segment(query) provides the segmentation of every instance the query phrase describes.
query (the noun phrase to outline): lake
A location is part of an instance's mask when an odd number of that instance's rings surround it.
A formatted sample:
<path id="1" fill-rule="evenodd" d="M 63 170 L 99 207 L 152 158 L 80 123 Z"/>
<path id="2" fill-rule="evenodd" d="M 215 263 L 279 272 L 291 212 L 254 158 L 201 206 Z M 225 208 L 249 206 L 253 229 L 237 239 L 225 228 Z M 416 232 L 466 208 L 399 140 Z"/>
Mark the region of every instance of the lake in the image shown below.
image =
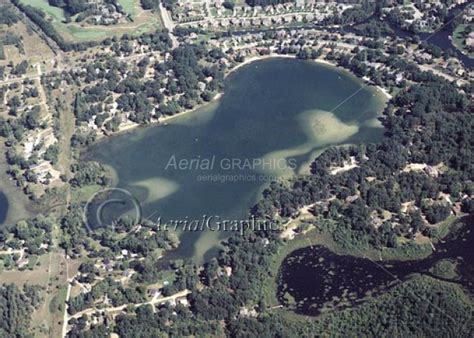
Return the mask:
<path id="1" fill-rule="evenodd" d="M 263 189 L 272 180 L 306 172 L 310 162 L 328 146 L 379 141 L 384 133 L 377 118 L 385 105 L 386 98 L 377 88 L 364 85 L 358 78 L 341 69 L 316 62 L 279 58 L 272 58 L 251 63 L 230 74 L 226 80 L 224 94 L 220 99 L 194 112 L 174 118 L 168 124 L 136 129 L 99 142 L 88 150 L 83 158 L 96 160 L 107 166 L 112 174 L 116 186 L 131 193 L 141 206 L 141 216 L 156 221 L 160 216 L 163 223 L 176 224 L 182 230 L 183 221 L 202 220 L 204 216 L 215 216 L 214 220 L 247 220 L 249 208 L 256 202 Z M 206 227 L 201 231 L 179 231 L 181 246 L 169 255 L 173 257 L 194 257 L 198 263 L 211 256 L 219 247 L 220 241 L 230 235 L 230 231 L 214 231 Z M 103 209 L 113 209 L 118 206 L 112 203 Z M 114 214 L 113 210 L 106 210 L 105 214 Z"/>
<path id="2" fill-rule="evenodd" d="M 461 285 L 471 292 L 474 291 L 474 253 L 472 246 L 474 235 L 472 228 L 474 224 L 473 216 L 465 216 L 461 221 L 462 227 L 448 236 L 446 240 L 436 244 L 436 251 L 424 259 L 408 261 L 374 261 L 364 258 L 347 255 L 338 255 L 321 245 L 317 245 L 300 249 L 294 251 L 285 258 L 279 270 L 277 295 L 280 302 L 290 307 L 297 313 L 316 316 L 324 312 L 336 309 L 340 310 L 364 302 L 370 297 L 378 296 L 392 287 L 408 279 L 413 274 L 424 274 L 442 280 Z M 446 260 L 455 261 L 457 277 L 445 277 L 432 274 L 436 264 Z"/>
<path id="3" fill-rule="evenodd" d="M 0 160 L 0 227 L 6 223 L 11 224 L 16 222 L 21 219 L 32 217 L 35 213 L 33 203 L 23 192 L 20 188 L 16 186 L 15 181 L 11 180 L 7 172 L 9 170 L 9 166 L 4 156 L 7 147 L 3 144 L 0 144 L 0 154 L 2 154 Z"/>
<path id="4" fill-rule="evenodd" d="M 2 192 L 0 190 L 0 224 L 4 222 L 6 220 L 8 209 L 8 201 L 6 195 Z"/>

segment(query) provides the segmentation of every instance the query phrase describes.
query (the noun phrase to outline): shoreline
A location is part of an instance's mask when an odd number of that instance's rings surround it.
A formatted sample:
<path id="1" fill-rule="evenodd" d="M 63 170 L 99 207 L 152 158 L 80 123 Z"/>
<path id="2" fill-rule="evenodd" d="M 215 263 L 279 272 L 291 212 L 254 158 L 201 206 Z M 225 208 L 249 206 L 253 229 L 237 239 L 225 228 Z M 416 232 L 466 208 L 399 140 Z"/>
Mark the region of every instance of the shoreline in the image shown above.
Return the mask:
<path id="1" fill-rule="evenodd" d="M 142 125 L 134 123 L 128 123 L 122 126 L 120 126 L 118 131 L 108 136 L 102 134 L 96 139 L 99 140 L 104 137 L 108 137 L 120 134 L 134 129 L 138 127 L 145 127 L 153 125 L 158 125 L 166 123 L 174 119 L 188 114 L 202 108 L 207 105 L 216 102 L 224 95 L 224 91 L 217 93 L 210 101 L 201 103 L 194 107 L 175 114 L 163 117 L 162 115 L 154 122 L 147 125 Z M 254 56 L 238 64 L 232 68 L 227 71 L 223 77 L 226 78 L 237 70 L 245 66 L 254 62 L 270 58 L 283 58 L 294 59 L 297 57 L 293 55 L 268 54 L 270 55 Z M 331 64 L 326 61 L 325 60 L 324 63 Z"/>
<path id="2" fill-rule="evenodd" d="M 253 56 L 238 64 L 234 67 L 230 69 L 226 76 L 245 66 L 254 62 L 263 60 L 271 58 L 280 58 L 293 59 L 297 59 L 296 55 L 284 54 L 270 53 L 272 54 Z M 306 61 L 313 61 L 313 62 L 327 65 L 339 68 L 336 64 L 324 59 L 309 59 Z"/>
<path id="3" fill-rule="evenodd" d="M 188 114 L 202 108 L 207 105 L 217 101 L 223 96 L 224 92 L 218 92 L 210 101 L 201 103 L 194 107 L 172 115 L 166 116 L 165 117 L 161 116 L 157 119 L 153 121 L 148 124 L 143 125 L 130 121 L 120 126 L 118 131 L 108 135 L 103 132 L 97 135 L 97 139 L 92 143 L 95 144 L 103 140 L 111 138 L 139 128 L 145 128 L 153 126 L 157 126 L 161 125 L 165 126 L 167 122 L 174 119 Z"/>
<path id="4" fill-rule="evenodd" d="M 389 100 L 391 100 L 393 97 L 388 91 L 387 89 L 377 85 L 373 85 Z"/>
<path id="5" fill-rule="evenodd" d="M 236 65 L 236 66 L 230 69 L 225 76 L 226 77 L 241 68 L 254 62 L 271 58 L 279 58 L 296 59 L 296 55 L 276 54 L 269 54 L 267 55 L 263 55 L 253 56 Z"/>
<path id="6" fill-rule="evenodd" d="M 240 63 L 228 70 L 224 76 L 225 79 L 231 74 L 241 68 L 254 62 L 263 60 L 271 58 L 279 58 L 296 59 L 296 55 L 272 54 L 267 55 L 257 56 L 251 57 L 243 62 Z M 160 116 L 157 121 L 159 123 L 164 123 L 180 116 L 186 115 L 218 100 L 224 95 L 224 92 L 218 92 L 209 102 L 204 102 L 190 109 L 188 109 L 176 114 L 164 117 Z M 333 66 L 337 67 L 336 65 L 325 60 L 314 60 L 315 62 Z M 128 125 L 124 130 L 129 130 L 135 127 L 132 125 Z"/>
<path id="7" fill-rule="evenodd" d="M 223 92 L 220 92 L 215 95 L 214 96 L 210 101 L 199 104 L 197 106 L 190 109 L 185 110 L 176 114 L 163 117 L 163 115 L 158 118 L 157 122 L 160 124 L 165 123 L 178 117 L 188 114 L 197 110 L 204 107 L 205 106 L 219 100 L 223 95 Z"/>
<path id="8" fill-rule="evenodd" d="M 257 56 L 253 56 L 243 62 L 238 64 L 234 67 L 225 75 L 226 77 L 230 74 L 241 68 L 254 62 L 271 58 L 278 58 L 297 59 L 296 55 L 280 54 L 276 54 L 272 53 L 272 54 Z M 392 99 L 392 95 L 388 91 L 387 89 L 377 85 L 372 84 L 365 78 L 361 78 L 357 76 L 349 70 L 345 69 L 330 61 L 323 59 L 309 59 L 306 61 L 309 61 L 334 67 L 344 70 L 362 80 L 367 84 L 376 88 L 389 100 Z"/>
<path id="9" fill-rule="evenodd" d="M 210 101 L 201 103 L 194 107 L 172 115 L 163 117 L 163 115 L 154 121 L 146 125 L 141 125 L 133 122 L 129 122 L 119 127 L 119 130 L 113 134 L 107 135 L 103 133 L 98 134 L 96 141 L 93 143 L 115 136 L 117 136 L 140 127 L 145 127 L 157 125 L 164 125 L 176 118 L 187 115 L 200 109 L 207 105 L 218 101 L 224 95 L 224 91 L 217 93 Z M 242 62 L 227 70 L 224 76 L 224 80 L 230 75 L 241 68 L 257 61 L 275 58 L 297 59 L 296 55 L 280 54 L 272 53 L 265 55 L 258 55 L 252 56 Z M 392 99 L 392 95 L 388 92 L 388 90 L 377 85 L 371 84 L 367 79 L 358 77 L 348 70 L 339 66 L 333 62 L 323 59 L 310 59 L 309 61 L 338 68 L 348 72 L 352 74 L 363 81 L 368 85 L 375 87 L 377 91 L 382 93 L 387 100 Z"/>

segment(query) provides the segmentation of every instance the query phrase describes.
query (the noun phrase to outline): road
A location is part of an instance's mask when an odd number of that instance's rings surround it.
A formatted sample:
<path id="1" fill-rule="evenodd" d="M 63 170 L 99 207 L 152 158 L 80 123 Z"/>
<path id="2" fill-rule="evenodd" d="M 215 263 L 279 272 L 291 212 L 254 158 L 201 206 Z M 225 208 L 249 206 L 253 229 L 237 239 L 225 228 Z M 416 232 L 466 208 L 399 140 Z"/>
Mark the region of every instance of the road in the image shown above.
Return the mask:
<path id="1" fill-rule="evenodd" d="M 71 289 L 72 287 L 70 283 L 68 283 L 67 293 L 65 302 L 63 319 L 62 334 L 62 338 L 66 337 L 67 333 L 68 316 L 67 309 L 68 308 L 67 303 L 69 301 Z"/>
<path id="2" fill-rule="evenodd" d="M 199 20 L 180 23 L 179 22 L 179 26 L 192 26 L 196 24 L 211 22 L 209 23 L 218 22 L 222 20 L 228 20 L 226 21 L 233 20 L 262 20 L 266 19 L 270 20 L 277 19 L 281 19 L 291 17 L 291 18 L 297 15 L 303 15 L 314 14 L 314 12 L 308 11 L 299 11 L 297 12 L 282 13 L 271 15 L 259 15 L 246 17 L 244 16 L 238 16 L 225 17 L 227 16 L 215 17 L 206 18 Z"/>
<path id="3" fill-rule="evenodd" d="M 84 315 L 90 315 L 97 312 L 117 312 L 122 311 L 131 305 L 137 307 L 145 305 L 152 305 L 153 307 L 158 304 L 163 303 L 183 297 L 185 297 L 192 292 L 186 289 L 177 293 L 167 297 L 158 298 L 156 295 L 153 299 L 147 302 L 140 303 L 134 304 L 126 304 L 119 306 L 100 309 L 92 308 L 87 309 L 79 312 L 71 316 L 67 316 L 67 320 L 65 317 L 66 324 L 70 319 L 75 318 L 79 318 Z M 63 329 L 63 338 L 65 335 Z"/>
<path id="4" fill-rule="evenodd" d="M 24 75 L 20 77 L 16 78 L 12 78 L 7 80 L 0 81 L 0 86 L 5 85 L 6 85 L 17 82 L 22 82 L 25 80 L 33 80 L 40 79 L 41 77 L 41 75 L 37 75 Z"/>
<path id="5" fill-rule="evenodd" d="M 165 28 L 169 31 L 169 35 L 172 41 L 172 45 L 173 49 L 177 47 L 179 43 L 176 37 L 173 33 L 175 26 L 170 14 L 167 9 L 163 6 L 161 2 L 159 4 L 159 8 L 163 22 Z"/>

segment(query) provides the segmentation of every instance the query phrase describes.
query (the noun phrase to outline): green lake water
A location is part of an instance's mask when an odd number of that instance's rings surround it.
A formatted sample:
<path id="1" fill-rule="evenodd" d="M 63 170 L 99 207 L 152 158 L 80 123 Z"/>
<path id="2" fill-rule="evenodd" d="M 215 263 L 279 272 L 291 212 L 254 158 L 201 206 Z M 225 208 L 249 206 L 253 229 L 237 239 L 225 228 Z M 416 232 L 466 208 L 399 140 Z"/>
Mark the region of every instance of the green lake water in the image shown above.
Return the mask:
<path id="1" fill-rule="evenodd" d="M 12 224 L 22 219 L 28 218 L 34 215 L 31 202 L 28 198 L 8 177 L 5 173 L 7 165 L 3 163 L 0 163 L 0 227 L 6 223 L 8 224 Z"/>
<path id="2" fill-rule="evenodd" d="M 28 218 L 34 215 L 32 202 L 28 198 L 16 185 L 14 181 L 10 179 L 7 173 L 9 166 L 4 158 L 0 158 L 0 227 L 6 223 L 11 224 L 16 222 L 21 219 Z M 0 154 L 4 154 L 7 147 L 0 143 Z"/>
<path id="3" fill-rule="evenodd" d="M 220 100 L 194 112 L 172 119 L 167 126 L 160 125 L 134 130 L 103 141 L 92 147 L 84 157 L 104 163 L 112 172 L 117 186 L 127 190 L 136 197 L 142 208 L 142 216 L 155 220 L 160 216 L 164 224 L 171 220 L 202 219 L 203 215 L 219 216 L 221 220 L 246 219 L 249 209 L 257 200 L 263 188 L 270 183 L 271 177 L 285 177 L 306 171 L 310 162 L 327 146 L 379 141 L 384 132 L 376 118 L 385 105 L 385 97 L 374 87 L 364 86 L 362 82 L 351 74 L 337 68 L 309 61 L 274 58 L 252 63 L 231 74 L 226 80 L 225 93 Z M 177 257 L 193 257 L 199 262 L 208 257 L 218 248 L 220 241 L 228 236 L 230 231 L 180 231 L 181 246 L 172 254 Z M 236 177 L 235 182 L 209 181 L 218 179 L 217 175 L 228 175 L 224 178 Z M 255 164 L 255 159 L 268 161 L 266 166 Z M 206 164 L 207 160 L 214 163 L 212 167 Z M 193 161 L 184 166 L 183 160 Z"/>
<path id="4" fill-rule="evenodd" d="M 6 220 L 8 209 L 8 200 L 5 194 L 0 191 L 0 224 L 4 222 Z"/>

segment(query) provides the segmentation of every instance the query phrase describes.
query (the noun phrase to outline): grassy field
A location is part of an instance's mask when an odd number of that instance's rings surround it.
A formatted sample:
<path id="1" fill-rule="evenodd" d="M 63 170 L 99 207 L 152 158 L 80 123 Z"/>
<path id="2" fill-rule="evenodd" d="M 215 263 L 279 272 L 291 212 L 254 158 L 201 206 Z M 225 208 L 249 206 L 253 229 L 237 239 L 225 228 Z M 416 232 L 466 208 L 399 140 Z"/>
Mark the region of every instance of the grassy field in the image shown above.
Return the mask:
<path id="1" fill-rule="evenodd" d="M 93 28 L 86 28 L 88 29 L 78 27 L 76 26 L 72 26 L 64 24 L 61 24 L 62 28 L 63 26 L 63 30 L 67 31 L 73 38 L 76 42 L 79 42 L 93 40 L 105 39 L 108 35 L 105 31 L 98 30 Z"/>
<path id="2" fill-rule="evenodd" d="M 85 202 L 94 194 L 100 190 L 104 188 L 103 187 L 99 185 L 91 185 L 89 186 L 85 186 L 79 189 L 76 189 L 72 191 L 72 200 L 77 201 Z"/>
<path id="3" fill-rule="evenodd" d="M 65 19 L 64 11 L 60 8 L 49 5 L 48 0 L 21 0 L 22 3 L 42 10 L 47 16 L 51 21 L 54 26 L 61 34 L 66 40 L 73 40 L 80 41 L 96 39 L 101 38 L 105 38 L 106 36 L 105 32 L 95 29 L 79 30 L 72 26 L 68 25 L 64 23 Z"/>
<path id="4" fill-rule="evenodd" d="M 437 224 L 437 228 L 438 232 L 436 238 L 433 242 L 437 242 L 443 239 L 450 233 L 455 229 L 462 227 L 462 223 L 458 222 L 458 217 L 454 215 L 451 215 L 445 220 Z"/>
<path id="5" fill-rule="evenodd" d="M 449 259 L 443 259 L 436 263 L 430 270 L 434 275 L 443 278 L 454 280 L 458 278 L 458 264 L 455 260 Z"/>
<path id="6" fill-rule="evenodd" d="M 467 24 L 461 24 L 457 26 L 453 32 L 452 40 L 455 47 L 465 54 L 472 58 L 474 58 L 474 52 L 469 52 L 466 46 L 464 34 L 465 29 L 470 25 Z M 471 25 L 471 28 L 473 28 L 474 25 Z"/>
<path id="7" fill-rule="evenodd" d="M 56 322 L 45 303 L 50 299 L 50 293 L 54 293 L 53 285 L 57 282 L 50 277 L 57 271 L 57 265 L 59 265 L 59 261 L 60 257 L 57 257 L 55 253 L 52 253 L 50 257 L 50 254 L 44 255 L 38 258 L 39 264 L 34 270 L 28 270 L 20 271 L 16 270 L 10 271 L 3 271 L 0 276 L 0 283 L 8 284 L 12 283 L 20 287 L 24 284 L 33 285 L 38 285 L 42 287 L 41 297 L 43 302 L 36 310 L 33 314 L 32 319 L 33 323 L 32 327 L 35 327 L 35 335 L 40 336 L 47 336 L 46 333 L 51 331 L 51 323 Z M 58 264 L 54 264 L 56 261 Z"/>
<path id="8" fill-rule="evenodd" d="M 46 0 L 23 0 L 22 2 L 24 3 L 40 9 L 44 11 L 44 12 L 52 17 L 56 20 L 60 21 L 64 21 L 65 19 L 64 11 L 60 8 L 49 5 L 48 1 Z"/>
<path id="9" fill-rule="evenodd" d="M 8 31 L 13 33 L 22 39 L 21 48 L 17 48 L 17 46 L 9 45 L 4 46 L 6 59 L 5 63 L 12 62 L 15 64 L 19 63 L 23 60 L 27 60 L 31 64 L 41 64 L 43 71 L 47 68 L 51 70 L 52 63 L 51 63 L 54 53 L 42 39 L 38 37 L 38 35 L 23 22 L 19 21 L 14 25 L 8 28 Z M 1 60 L 0 65 L 2 65 Z"/>
<path id="10" fill-rule="evenodd" d="M 69 41 L 80 42 L 94 40 L 101 40 L 108 37 L 117 36 L 127 33 L 134 35 L 151 31 L 160 26 L 159 14 L 148 11 L 143 11 L 138 0 L 118 0 L 125 10 L 131 17 L 132 21 L 109 26 L 99 26 L 89 25 L 85 23 L 76 23 L 73 16 L 71 23 L 65 23 L 65 15 L 63 9 L 49 5 L 48 0 L 21 0 L 22 3 L 38 8 L 45 12 L 58 32 L 62 35 L 65 40 Z"/>
<path id="11" fill-rule="evenodd" d="M 67 286 L 65 285 L 61 287 L 58 290 L 57 294 L 53 297 L 52 298 L 48 306 L 51 313 L 58 313 L 62 314 L 64 310 L 65 301 L 67 296 Z"/>
<path id="12" fill-rule="evenodd" d="M 76 274 L 81 261 L 79 260 L 70 260 L 66 261 L 64 254 L 58 250 L 54 249 L 50 253 L 37 257 L 33 271 L 28 269 L 22 271 L 14 270 L 8 271 L 4 270 L 0 275 L 0 284 L 8 284 L 12 283 L 20 287 L 25 284 L 34 285 L 39 285 L 42 289 L 41 293 L 42 303 L 35 311 L 32 316 L 32 325 L 35 337 L 60 337 L 61 335 L 63 314 L 60 310 L 65 298 L 66 282 L 67 278 Z M 58 229 L 56 226 L 53 232 L 54 243 L 58 237 Z"/>
<path id="13" fill-rule="evenodd" d="M 43 287 L 47 286 L 49 279 L 48 266 L 49 268 L 49 259 L 48 255 L 44 255 L 38 258 L 40 265 L 33 270 L 26 270 L 22 271 L 14 270 L 3 271 L 0 277 L 0 283 L 10 284 L 11 283 L 15 284 L 20 287 L 25 284 L 35 285 L 33 284 L 39 285 Z"/>
<path id="14" fill-rule="evenodd" d="M 137 11 L 138 5 L 136 0 L 118 0 L 118 3 L 124 8 L 125 12 L 129 14 L 133 17 L 136 15 Z"/>
<path id="15" fill-rule="evenodd" d="M 33 314 L 31 327 L 34 327 L 34 337 L 61 337 L 63 314 L 63 307 L 67 289 L 66 279 L 77 272 L 80 261 L 76 261 L 70 260 L 66 263 L 64 255 L 58 252 L 55 252 L 41 257 L 42 265 L 33 272 L 35 275 L 40 273 L 40 279 L 29 284 L 38 284 L 44 287 L 42 294 L 43 301 L 41 305 Z"/>

